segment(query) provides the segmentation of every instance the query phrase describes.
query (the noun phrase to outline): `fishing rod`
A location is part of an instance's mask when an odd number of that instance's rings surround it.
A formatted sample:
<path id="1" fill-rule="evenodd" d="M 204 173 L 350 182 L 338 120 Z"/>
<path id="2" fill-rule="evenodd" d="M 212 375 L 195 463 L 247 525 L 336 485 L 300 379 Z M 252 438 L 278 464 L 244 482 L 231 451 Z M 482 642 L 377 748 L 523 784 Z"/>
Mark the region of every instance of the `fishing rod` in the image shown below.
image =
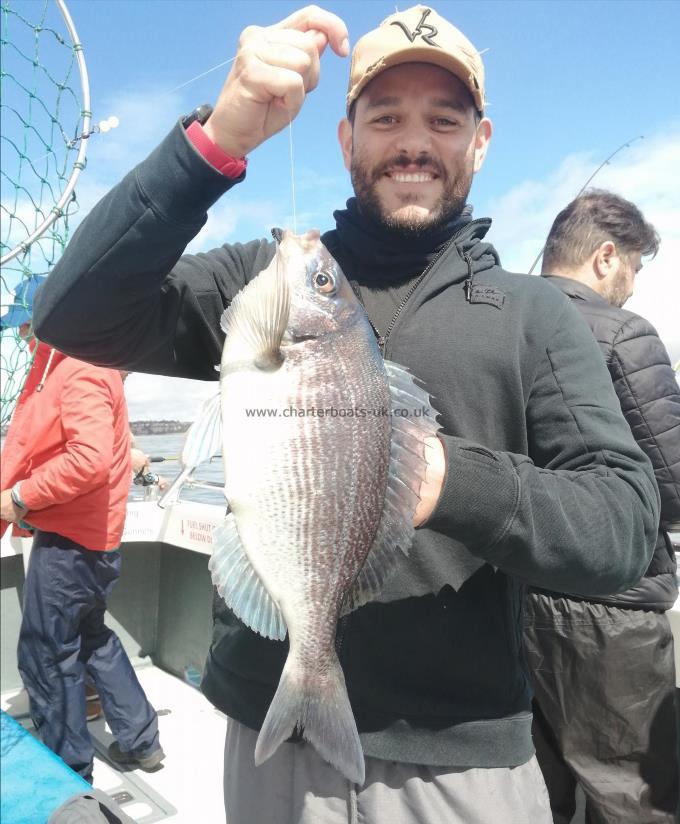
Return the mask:
<path id="1" fill-rule="evenodd" d="M 605 159 L 589 177 L 576 196 L 577 198 L 583 193 L 590 183 L 605 165 L 608 165 L 612 158 L 622 150 L 628 147 L 634 142 L 639 139 L 643 139 L 644 135 L 640 135 L 629 140 L 624 143 Z M 529 270 L 527 274 L 531 274 L 541 258 L 545 249 L 545 244 L 544 244 Z"/>
<path id="2" fill-rule="evenodd" d="M 169 456 L 153 455 L 148 457 L 148 463 L 156 463 L 170 461 L 176 461 L 180 460 L 180 456 Z M 221 459 L 223 455 L 219 454 L 211 457 L 209 462 L 215 459 Z"/>

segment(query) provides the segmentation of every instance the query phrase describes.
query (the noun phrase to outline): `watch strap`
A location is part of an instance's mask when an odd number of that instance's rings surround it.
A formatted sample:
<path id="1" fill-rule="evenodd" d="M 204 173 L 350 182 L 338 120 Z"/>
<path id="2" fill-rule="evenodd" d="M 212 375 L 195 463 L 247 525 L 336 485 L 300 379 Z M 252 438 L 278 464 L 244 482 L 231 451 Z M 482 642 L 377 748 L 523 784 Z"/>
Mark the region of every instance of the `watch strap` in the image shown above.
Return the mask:
<path id="1" fill-rule="evenodd" d="M 203 157 L 207 161 L 221 173 L 231 179 L 237 179 L 243 175 L 247 166 L 247 161 L 245 157 L 236 158 L 228 154 L 212 141 L 198 121 L 193 121 L 186 130 L 189 139 Z"/>
<path id="2" fill-rule="evenodd" d="M 12 502 L 20 509 L 27 510 L 27 508 L 21 498 L 20 487 L 20 482 L 17 482 L 12 488 L 10 494 Z"/>

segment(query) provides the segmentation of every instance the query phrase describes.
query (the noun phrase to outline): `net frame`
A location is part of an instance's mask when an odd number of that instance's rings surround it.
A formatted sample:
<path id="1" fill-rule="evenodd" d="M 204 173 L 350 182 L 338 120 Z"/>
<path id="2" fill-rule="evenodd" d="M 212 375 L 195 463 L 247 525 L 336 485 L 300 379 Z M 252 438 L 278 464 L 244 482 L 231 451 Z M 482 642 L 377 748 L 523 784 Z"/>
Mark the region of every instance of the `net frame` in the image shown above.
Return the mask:
<path id="1" fill-rule="evenodd" d="M 28 252 L 30 246 L 50 228 L 58 219 L 64 215 L 64 208 L 69 201 L 74 191 L 79 175 L 85 167 L 91 120 L 89 78 L 82 45 L 80 41 L 72 18 L 64 0 L 54 0 L 61 13 L 72 42 L 72 47 L 75 53 L 81 84 L 82 106 L 82 132 L 80 136 L 73 139 L 80 141 L 77 155 L 73 165 L 69 179 L 59 200 L 52 208 L 49 215 L 45 219 L 27 238 L 20 242 L 0 259 L 0 266 L 5 265 L 20 254 Z"/>
<path id="2" fill-rule="evenodd" d="M 2 219 L 7 219 L 0 250 L 0 280 L 2 284 L 2 312 L 12 305 L 12 289 L 15 295 L 13 305 L 26 307 L 25 298 L 16 296 L 19 288 L 31 275 L 47 275 L 67 244 L 69 221 L 78 207 L 74 188 L 86 164 L 89 137 L 101 129 L 91 127 L 90 86 L 83 47 L 65 0 L 49 0 L 26 4 L 27 10 L 9 0 L 2 0 L 2 63 L 3 91 L 2 112 L 16 124 L 16 131 L 3 129 L 2 142 L 16 152 L 17 165 L 2 170 L 2 182 L 14 187 L 14 198 L 2 201 Z M 4 435 L 34 356 L 14 325 L 1 331 L 2 347 L 0 363 L 0 424 Z M 27 219 L 23 212 L 24 205 L 30 207 L 34 220 Z M 20 59 L 17 66 L 28 67 L 15 72 L 13 53 Z M 55 88 L 55 98 L 46 96 L 48 88 Z M 48 153 L 41 156 L 40 146 Z M 24 99 L 26 108 L 18 104 Z M 35 125 L 42 119 L 44 126 Z"/>

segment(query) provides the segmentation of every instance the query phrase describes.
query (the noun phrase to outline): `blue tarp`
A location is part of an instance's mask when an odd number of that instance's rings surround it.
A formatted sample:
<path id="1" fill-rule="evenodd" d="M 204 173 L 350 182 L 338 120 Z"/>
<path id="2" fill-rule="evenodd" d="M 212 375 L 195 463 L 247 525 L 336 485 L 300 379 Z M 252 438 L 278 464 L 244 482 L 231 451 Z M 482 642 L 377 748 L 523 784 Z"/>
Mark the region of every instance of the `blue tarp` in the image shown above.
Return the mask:
<path id="1" fill-rule="evenodd" d="M 28 732 L 5 712 L 0 710 L 0 821 L 4 824 L 45 824 L 51 814 L 69 798 L 77 794 L 90 792 L 92 788 L 84 779 L 73 771 L 56 755 Z"/>

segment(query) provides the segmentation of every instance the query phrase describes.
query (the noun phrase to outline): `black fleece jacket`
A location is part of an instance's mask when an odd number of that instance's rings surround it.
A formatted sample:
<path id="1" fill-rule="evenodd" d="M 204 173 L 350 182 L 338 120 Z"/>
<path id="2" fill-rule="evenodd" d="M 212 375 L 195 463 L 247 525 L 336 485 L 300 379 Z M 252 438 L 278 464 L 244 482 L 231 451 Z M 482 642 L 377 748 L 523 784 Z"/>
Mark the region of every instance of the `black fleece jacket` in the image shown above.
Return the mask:
<path id="1" fill-rule="evenodd" d="M 428 265 L 382 343 L 386 357 L 409 368 L 423 381 L 440 413 L 447 464 L 444 487 L 436 511 L 416 536 L 410 555 L 387 582 L 377 601 L 352 613 L 339 629 L 338 644 L 349 693 L 366 754 L 381 758 L 442 765 L 509 766 L 526 762 L 532 755 L 530 692 L 521 661 L 521 612 L 523 581 L 584 594 L 622 590 L 637 581 L 649 564 L 658 526 L 658 496 L 651 467 L 630 433 L 593 335 L 569 300 L 542 279 L 504 272 L 493 248 L 482 240 L 491 222 L 477 219 L 457 231 Z M 203 160 L 178 124 L 163 143 L 96 206 L 74 235 L 57 266 L 36 297 L 34 318 L 38 337 L 79 358 L 132 370 L 215 380 L 221 352 L 220 314 L 240 288 L 264 267 L 275 253 L 271 241 L 226 245 L 205 254 L 183 256 L 183 250 L 204 224 L 208 208 L 233 185 Z M 202 688 L 215 706 L 255 729 L 260 727 L 280 675 L 288 644 L 268 641 L 245 628 L 217 598 L 214 634 Z M 351 276 L 361 249 L 348 246 L 347 234 L 337 229 L 324 235 L 324 242 Z"/>
<path id="2" fill-rule="evenodd" d="M 665 527 L 680 523 L 680 391 L 666 350 L 653 326 L 644 318 L 634 313 L 612 305 L 585 284 L 570 278 L 544 275 L 545 279 L 570 298 L 590 327 L 601 349 L 624 415 L 638 444 L 651 461 L 660 493 L 661 509 L 660 527 L 653 557 L 645 574 L 634 586 L 618 594 L 589 599 L 626 608 L 666 610 L 672 607 L 678 596 L 675 553 Z"/>

